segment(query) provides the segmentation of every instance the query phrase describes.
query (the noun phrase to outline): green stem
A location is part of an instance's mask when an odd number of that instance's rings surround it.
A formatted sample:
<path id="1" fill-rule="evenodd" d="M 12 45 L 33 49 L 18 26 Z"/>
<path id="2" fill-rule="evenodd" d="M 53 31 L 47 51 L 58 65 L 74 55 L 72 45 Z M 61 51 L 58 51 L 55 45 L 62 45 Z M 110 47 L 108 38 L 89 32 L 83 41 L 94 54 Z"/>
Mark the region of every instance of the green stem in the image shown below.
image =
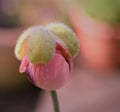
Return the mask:
<path id="1" fill-rule="evenodd" d="M 56 91 L 51 91 L 51 93 L 50 91 L 53 103 L 54 108 L 54 112 L 60 112 L 59 105 L 59 104 Z"/>

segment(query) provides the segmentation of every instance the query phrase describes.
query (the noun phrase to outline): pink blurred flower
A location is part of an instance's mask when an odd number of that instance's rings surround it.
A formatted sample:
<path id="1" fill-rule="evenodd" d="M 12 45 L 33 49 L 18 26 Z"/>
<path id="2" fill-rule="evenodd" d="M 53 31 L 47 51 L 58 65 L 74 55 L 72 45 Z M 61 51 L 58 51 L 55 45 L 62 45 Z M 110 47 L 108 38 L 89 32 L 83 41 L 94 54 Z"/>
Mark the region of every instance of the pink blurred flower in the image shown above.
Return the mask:
<path id="1" fill-rule="evenodd" d="M 31 82 L 38 87 L 41 88 L 49 90 L 55 90 L 63 86 L 65 83 L 69 78 L 72 67 L 72 60 L 68 54 L 67 54 L 66 50 L 59 45 L 56 45 L 59 47 L 56 47 L 56 52 L 51 60 L 48 64 L 33 64 L 29 61 L 27 56 L 24 57 L 21 63 L 19 71 L 22 73 L 25 72 L 27 72 L 28 76 L 28 78 L 30 81 Z"/>

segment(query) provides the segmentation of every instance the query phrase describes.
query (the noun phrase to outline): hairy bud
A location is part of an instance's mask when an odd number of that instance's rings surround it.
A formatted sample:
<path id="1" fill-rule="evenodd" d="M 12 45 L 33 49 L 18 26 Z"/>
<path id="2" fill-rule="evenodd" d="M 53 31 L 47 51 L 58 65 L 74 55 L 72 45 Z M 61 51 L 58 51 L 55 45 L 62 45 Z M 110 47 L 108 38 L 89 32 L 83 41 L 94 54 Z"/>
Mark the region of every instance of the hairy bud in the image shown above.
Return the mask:
<path id="1" fill-rule="evenodd" d="M 55 42 L 53 38 L 53 36 L 49 31 L 44 28 L 39 28 L 35 30 L 31 33 L 31 34 L 28 40 L 28 50 L 27 52 L 28 58 L 31 62 L 31 63 L 35 64 L 39 64 L 39 63 L 43 64 L 48 63 L 51 59 L 55 51 Z"/>
<path id="2" fill-rule="evenodd" d="M 62 42 L 66 48 L 70 53 L 72 56 L 73 57 L 74 57 L 78 54 L 79 48 L 79 46 L 77 38 L 73 31 L 68 27 L 62 23 L 50 23 L 52 24 L 48 24 L 47 27 L 55 36 L 58 40 Z"/>

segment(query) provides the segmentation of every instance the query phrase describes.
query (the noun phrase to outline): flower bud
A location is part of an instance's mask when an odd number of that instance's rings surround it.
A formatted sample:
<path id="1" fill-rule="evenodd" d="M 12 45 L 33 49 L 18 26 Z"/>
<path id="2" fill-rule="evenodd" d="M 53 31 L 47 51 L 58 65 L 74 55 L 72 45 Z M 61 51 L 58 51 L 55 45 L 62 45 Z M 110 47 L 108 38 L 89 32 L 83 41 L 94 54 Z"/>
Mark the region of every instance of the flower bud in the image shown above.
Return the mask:
<path id="1" fill-rule="evenodd" d="M 65 25 L 61 23 L 50 23 L 52 24 L 48 24 L 47 27 L 55 36 L 58 40 L 62 42 L 66 48 L 70 53 L 72 56 L 73 57 L 74 57 L 78 54 L 79 48 L 79 44 L 76 36 L 72 30 L 68 27 Z"/>
<path id="2" fill-rule="evenodd" d="M 26 72 L 28 73 L 28 79 L 35 85 L 40 88 L 42 88 L 48 90 L 55 90 L 63 86 L 69 78 L 71 72 L 72 66 L 72 56 L 74 56 L 78 53 L 79 45 L 74 33 L 66 26 L 63 24 L 59 24 L 61 23 L 57 24 L 51 24 L 47 26 L 47 28 L 39 26 L 38 27 L 34 27 L 25 31 L 20 37 L 17 42 L 16 48 L 15 49 L 15 53 L 17 58 L 22 60 L 21 62 L 20 69 L 19 69 L 21 73 Z"/>
<path id="3" fill-rule="evenodd" d="M 29 38 L 28 41 L 28 48 L 27 52 L 28 58 L 29 59 L 31 63 L 36 64 L 40 64 L 38 63 L 44 64 L 48 63 L 51 59 L 55 51 L 55 42 L 52 34 L 46 29 L 42 27 L 41 27 L 39 28 L 38 28 L 31 33 Z"/>

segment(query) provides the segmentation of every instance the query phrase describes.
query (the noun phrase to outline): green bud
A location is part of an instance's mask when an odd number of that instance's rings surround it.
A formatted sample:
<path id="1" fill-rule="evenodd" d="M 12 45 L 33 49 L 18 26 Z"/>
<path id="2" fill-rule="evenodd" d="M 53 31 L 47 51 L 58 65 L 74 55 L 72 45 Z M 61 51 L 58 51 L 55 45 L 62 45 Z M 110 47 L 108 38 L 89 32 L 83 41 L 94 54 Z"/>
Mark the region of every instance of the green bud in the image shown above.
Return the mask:
<path id="1" fill-rule="evenodd" d="M 29 40 L 28 38 L 28 46 L 27 53 L 28 59 L 32 62 L 30 63 L 36 64 L 40 64 L 38 63 L 44 64 L 48 63 L 51 59 L 55 51 L 55 40 L 54 42 L 53 36 L 48 30 L 42 27 L 40 28 L 41 27 L 37 28 L 31 33 Z"/>
<path id="2" fill-rule="evenodd" d="M 79 50 L 79 44 L 76 36 L 70 28 L 65 25 L 61 23 L 50 23 L 52 24 L 48 24 L 47 27 L 55 36 L 59 41 L 61 41 L 66 48 L 73 57 L 77 55 Z"/>
<path id="3" fill-rule="evenodd" d="M 27 45 L 26 46 L 27 40 L 28 38 L 30 33 L 33 29 L 34 28 L 30 28 L 26 30 L 22 33 L 17 41 L 15 48 L 15 53 L 16 57 L 20 60 L 22 60 L 26 53 L 26 49 Z"/>
<path id="4" fill-rule="evenodd" d="M 85 2 L 84 5 L 86 11 L 90 16 L 95 18 L 96 19 L 101 20 L 114 25 L 117 24 L 119 24 L 120 22 L 120 0 L 89 0 Z"/>

